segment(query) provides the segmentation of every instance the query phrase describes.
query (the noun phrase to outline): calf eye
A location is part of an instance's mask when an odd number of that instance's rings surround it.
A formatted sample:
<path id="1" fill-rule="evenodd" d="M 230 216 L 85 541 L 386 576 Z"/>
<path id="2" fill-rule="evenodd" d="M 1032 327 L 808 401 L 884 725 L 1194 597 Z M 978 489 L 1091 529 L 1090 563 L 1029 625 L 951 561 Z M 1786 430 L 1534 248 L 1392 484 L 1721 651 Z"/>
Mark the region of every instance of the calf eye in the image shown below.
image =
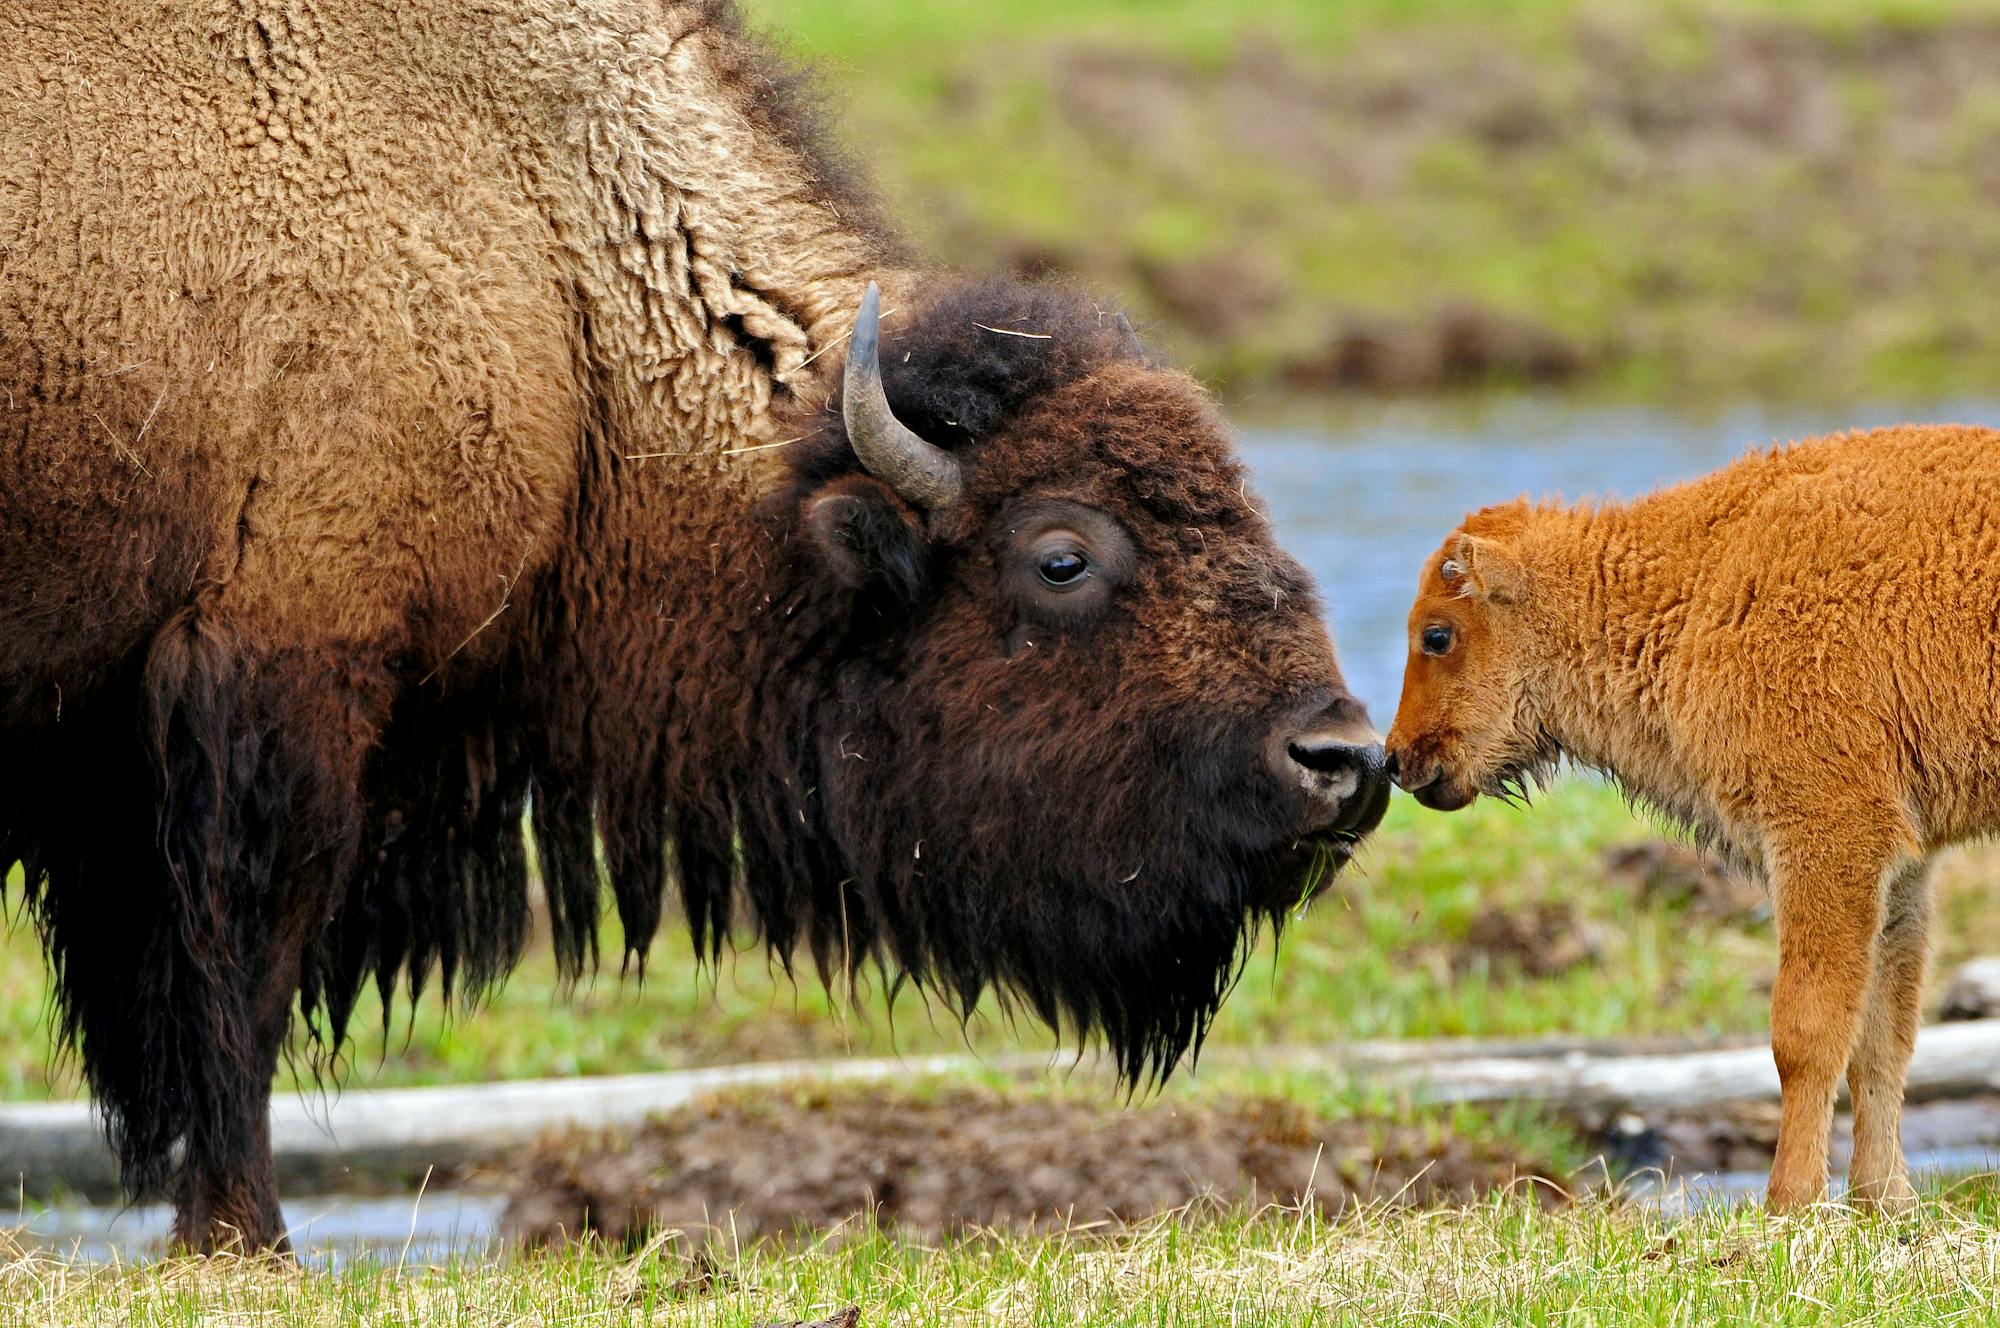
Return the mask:
<path id="1" fill-rule="evenodd" d="M 1091 568 L 1087 559 L 1081 552 L 1070 550 L 1061 550 L 1044 555 L 1038 566 L 1038 573 L 1043 582 L 1052 588 L 1068 588 L 1088 577 Z"/>
<path id="2" fill-rule="evenodd" d="M 1454 631 L 1449 625 L 1435 624 L 1425 628 L 1421 637 L 1421 646 L 1424 654 L 1436 656 L 1448 653 L 1454 641 Z"/>

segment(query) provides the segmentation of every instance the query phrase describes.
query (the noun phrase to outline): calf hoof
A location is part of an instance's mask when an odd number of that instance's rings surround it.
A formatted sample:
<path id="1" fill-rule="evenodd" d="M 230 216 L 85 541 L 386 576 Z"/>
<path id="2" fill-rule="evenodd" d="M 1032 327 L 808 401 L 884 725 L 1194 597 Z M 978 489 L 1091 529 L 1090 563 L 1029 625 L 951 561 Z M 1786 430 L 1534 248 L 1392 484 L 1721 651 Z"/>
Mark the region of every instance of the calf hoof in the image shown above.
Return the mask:
<path id="1" fill-rule="evenodd" d="M 1871 1181 L 1855 1181 L 1851 1184 L 1849 1200 L 1858 1211 L 1885 1217 L 1903 1217 L 1914 1211 L 1918 1202 L 1916 1194 L 1906 1174 L 1899 1172 L 1883 1180 Z"/>
<path id="2" fill-rule="evenodd" d="M 1824 1181 L 1790 1181 L 1775 1172 L 1768 1188 L 1766 1204 L 1767 1210 L 1775 1214 L 1794 1214 L 1811 1210 L 1822 1202 L 1825 1196 Z"/>

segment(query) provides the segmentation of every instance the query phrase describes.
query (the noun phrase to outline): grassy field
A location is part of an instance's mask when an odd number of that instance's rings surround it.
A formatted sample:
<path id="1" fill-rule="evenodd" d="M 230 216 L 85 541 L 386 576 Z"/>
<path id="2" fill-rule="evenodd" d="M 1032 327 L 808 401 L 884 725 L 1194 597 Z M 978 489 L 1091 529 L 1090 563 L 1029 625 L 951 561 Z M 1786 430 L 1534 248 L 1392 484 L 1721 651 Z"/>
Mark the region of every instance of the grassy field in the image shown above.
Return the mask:
<path id="1" fill-rule="evenodd" d="M 94 1269 L 31 1257 L 0 1261 L 0 1324 L 198 1325 L 215 1323 L 491 1325 L 684 1324 L 733 1328 L 818 1319 L 853 1305 L 860 1325 L 1261 1325 L 1620 1325 L 1982 1323 L 2000 1313 L 2000 1204 L 1990 1183 L 1969 1183 L 1932 1199 L 1911 1221 L 1880 1225 L 1833 1213 L 1777 1222 L 1754 1212 L 1673 1221 L 1619 1204 L 1589 1204 L 1551 1213 L 1520 1193 L 1464 1210 L 1408 1215 L 1368 1212 L 1330 1224 L 1302 1212 L 1167 1217 L 1124 1233 L 1081 1232 L 1034 1239 L 987 1236 L 925 1248 L 864 1227 L 809 1246 L 763 1243 L 719 1256 L 720 1280 L 701 1289 L 680 1254 L 653 1248 L 627 1260 L 580 1248 L 553 1257 L 406 1269 L 367 1264 L 311 1274 L 257 1263 L 167 1263 L 136 1271 Z"/>
<path id="2" fill-rule="evenodd" d="M 1204 1212 L 1138 1226 L 936 1243 L 851 1227 L 815 1244 L 748 1243 L 719 1257 L 729 1279 L 711 1294 L 687 1294 L 683 1256 L 663 1249 L 626 1261 L 591 1249 L 399 1270 L 374 1264 L 295 1272 L 223 1263 L 99 1269 L 0 1247 L 0 1323 L 672 1323 L 749 1325 L 861 1306 L 863 1324 L 1498 1323 L 1972 1322 L 1994 1313 L 2000 1192 L 1972 1182 L 1936 1198 L 1910 1224 L 1873 1225 L 1837 1211 L 1800 1223 L 1767 1223 L 1756 1212 L 1672 1222 L 1645 1208 L 1598 1200 L 1547 1213 L 1522 1193 L 1465 1209 L 1367 1213 L 1333 1222 L 1306 1211 Z M 1573 778 L 1529 811 L 1487 803 L 1446 818 L 1401 801 L 1358 867 L 1290 929 L 1276 961 L 1262 948 L 1215 1030 L 1217 1046 L 1246 1048 L 1362 1036 L 1713 1033 L 1760 1029 L 1772 938 L 1755 913 L 1714 920 L 1697 904 L 1661 903 L 1606 866 L 1606 851 L 1655 837 L 1603 786 Z M 344 1075 L 353 1086 L 615 1071 L 754 1057 L 963 1047 L 959 1031 L 908 1005 L 892 1027 L 871 993 L 849 1006 L 771 975 L 759 957 L 739 956 L 712 982 L 681 962 L 659 962 L 643 991 L 607 977 L 564 1001 L 540 951 L 486 1010 L 448 1020 L 430 1003 L 388 1042 L 364 1037 Z M 1595 1173 L 1588 1147 L 1570 1128 L 1529 1111 L 1423 1110 L 1312 1074 L 1259 1072 L 1254 1056 L 1174 1083 L 1164 1106 L 1267 1095 L 1314 1112 L 1492 1142 L 1573 1182 Z M 51 1065 L 40 1017 L 47 997 L 29 936 L 17 928 L 0 953 L 0 1060 L 7 1097 L 73 1094 L 75 1076 Z M 1941 873 L 1940 951 L 1946 962 L 1976 951 L 1995 920 L 1985 885 L 2000 862 L 1985 852 L 1954 857 Z M 1570 922 L 1529 932 L 1549 942 L 1547 955 L 1492 943 L 1493 921 L 1552 911 Z M 988 1018 L 969 1037 L 984 1052 L 1046 1041 Z M 995 1093 L 1101 1095 L 1090 1083 L 1025 1088 L 997 1074 L 974 1078 Z M 1559 972 L 1527 972 L 1554 956 Z"/>
<path id="3" fill-rule="evenodd" d="M 1631 873 L 1612 870 L 1606 857 L 1619 847 L 1657 842 L 1660 831 L 1595 780 L 1571 776 L 1528 809 L 1483 800 L 1452 816 L 1426 812 L 1401 797 L 1355 864 L 1288 927 L 1280 945 L 1260 944 L 1215 1026 L 1210 1046 L 1246 1048 L 1389 1037 L 1580 1035 L 1594 1037 L 1705 1036 L 1761 1032 L 1776 954 L 1767 919 L 1755 908 L 1719 918 L 1695 903 L 1649 897 Z M 830 996 L 808 972 L 795 981 L 754 950 L 726 957 L 718 971 L 696 966 L 684 935 L 665 927 L 643 986 L 608 970 L 566 995 L 559 990 L 547 945 L 534 945 L 522 967 L 483 1008 L 448 1012 L 432 997 L 385 1024 L 378 1005 L 364 1007 L 338 1075 L 352 1087 L 609 1073 L 809 1056 L 1040 1049 L 1054 1045 L 1042 1031 L 989 1006 L 967 1030 L 908 994 L 891 1013 L 876 983 L 865 981 L 851 998 Z M 48 982 L 30 927 L 20 921 L 0 934 L 0 1100 L 76 1096 L 82 1090 L 73 1066 L 51 1053 L 47 1035 Z M 2000 852 L 1977 848 L 1948 856 L 1939 872 L 1938 971 L 1980 952 L 2000 930 L 2000 893 L 1986 888 L 2000 869 Z M 607 928 L 606 954 L 618 954 L 616 931 Z"/>
<path id="4" fill-rule="evenodd" d="M 849 139 L 926 253 L 970 270 L 1055 270 L 1115 294 L 1171 349 L 1250 404 L 1290 391 L 1408 393 L 1552 382 L 1613 397 L 1909 398 L 2000 387 L 2000 325 L 1987 316 L 2000 220 L 2000 18 L 1991 5 L 1929 0 L 1781 3 L 1353 0 L 959 5 L 942 0 L 859 7 L 823 0 L 757 0 L 751 11 L 827 68 Z"/>

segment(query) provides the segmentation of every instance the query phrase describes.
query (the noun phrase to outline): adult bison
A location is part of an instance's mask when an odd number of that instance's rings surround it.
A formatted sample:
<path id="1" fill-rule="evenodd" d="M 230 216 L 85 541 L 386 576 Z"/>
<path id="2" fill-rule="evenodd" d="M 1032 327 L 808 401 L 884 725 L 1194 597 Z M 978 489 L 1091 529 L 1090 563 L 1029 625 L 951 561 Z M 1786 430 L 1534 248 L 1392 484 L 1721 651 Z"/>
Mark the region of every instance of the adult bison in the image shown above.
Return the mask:
<path id="1" fill-rule="evenodd" d="M 593 960 L 602 881 L 643 952 L 670 880 L 700 951 L 742 925 L 786 959 L 803 948 L 824 972 L 875 960 L 965 1006 L 996 984 L 1050 1023 L 1107 1041 L 1128 1077 L 1164 1073 L 1202 1033 L 1259 921 L 1278 918 L 1382 813 L 1379 747 L 1342 683 L 1306 576 L 1275 547 L 1211 404 L 1075 294 L 911 272 L 818 145 L 783 76 L 743 38 L 727 6 L 662 0 L 219 0 L 203 5 L 25 0 L 0 15 L 0 861 L 18 860 L 55 975 L 62 1034 L 75 1043 L 134 1192 L 170 1191 L 184 1242 L 281 1240 L 265 1104 L 296 1005 L 320 1046 L 338 1045 L 360 986 L 476 992 L 515 962 L 528 931 L 531 841 L 563 969 Z M 889 292 L 879 366 L 872 278 Z"/>

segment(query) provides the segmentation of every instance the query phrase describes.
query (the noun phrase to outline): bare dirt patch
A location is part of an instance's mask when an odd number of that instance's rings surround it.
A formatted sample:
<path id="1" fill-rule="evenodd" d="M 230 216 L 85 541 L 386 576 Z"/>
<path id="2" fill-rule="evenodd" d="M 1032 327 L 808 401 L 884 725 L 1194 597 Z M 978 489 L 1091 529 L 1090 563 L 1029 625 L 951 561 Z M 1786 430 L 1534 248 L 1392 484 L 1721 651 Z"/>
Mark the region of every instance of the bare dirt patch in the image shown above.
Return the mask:
<path id="1" fill-rule="evenodd" d="M 1098 1222 L 1131 1222 L 1196 1203 L 1313 1205 L 1331 1215 L 1370 1201 L 1405 1207 L 1469 1201 L 1504 1186 L 1527 1182 L 1550 1204 L 1562 1194 L 1546 1159 L 1523 1156 L 1512 1144 L 1458 1136 L 1435 1125 L 1323 1118 L 1281 1100 L 1197 1107 L 1158 1104 L 1129 1108 L 1052 1099 L 1015 1100 L 959 1089 L 918 1101 L 839 1094 L 803 1099 L 723 1100 L 657 1121 L 635 1132 L 564 1137 L 547 1142 L 526 1158 L 513 1179 L 505 1228 L 529 1244 L 553 1243 L 587 1232 L 613 1243 L 633 1243 L 664 1227 L 743 1238 L 831 1228 L 871 1213 L 908 1236 L 926 1239 L 977 1229 L 1030 1229 Z"/>
<path id="2" fill-rule="evenodd" d="M 857 1328 L 861 1321 L 860 1311 L 858 1307 L 850 1306 L 825 1319 L 808 1322 L 799 1320 L 773 1321 L 762 1326 L 762 1328 Z"/>
<path id="3" fill-rule="evenodd" d="M 1449 956 L 1455 977 L 1483 972 L 1518 973 L 1537 978 L 1553 977 L 1579 967 L 1600 962 L 1611 940 L 1604 928 L 1583 916 L 1572 902 L 1550 900 L 1518 908 L 1490 906 L 1473 917 L 1464 943 Z"/>
<path id="4" fill-rule="evenodd" d="M 1386 394 L 1471 388 L 1495 383 L 1558 384 L 1576 378 L 1591 366 L 1592 354 L 1571 339 L 1531 320 L 1500 313 L 1460 299 L 1423 318 L 1344 315 L 1316 349 L 1303 353 L 1286 365 L 1281 378 L 1287 387 L 1303 391 L 1353 389 Z"/>
<path id="5" fill-rule="evenodd" d="M 1714 855 L 1673 841 L 1657 840 L 1607 849 L 1602 860 L 1608 877 L 1630 889 L 1643 906 L 1686 909 L 1715 922 L 1738 925 L 1752 925 L 1770 921 L 1771 905 L 1768 893 L 1760 884 L 1730 870 Z"/>

